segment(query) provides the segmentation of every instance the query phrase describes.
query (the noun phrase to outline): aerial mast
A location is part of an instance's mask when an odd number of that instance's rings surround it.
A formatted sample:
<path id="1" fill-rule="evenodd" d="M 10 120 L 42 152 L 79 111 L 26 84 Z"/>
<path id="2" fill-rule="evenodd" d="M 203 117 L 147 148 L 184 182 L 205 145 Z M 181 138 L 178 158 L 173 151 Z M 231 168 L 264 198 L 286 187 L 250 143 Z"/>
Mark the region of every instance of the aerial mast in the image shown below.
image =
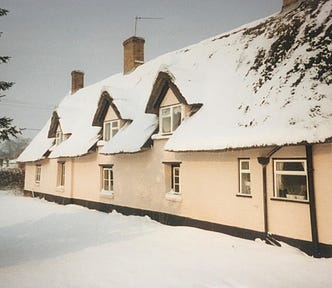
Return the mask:
<path id="1" fill-rule="evenodd" d="M 160 20 L 164 18 L 160 17 L 147 17 L 139 16 L 135 16 L 135 25 L 134 36 L 137 36 L 137 30 L 138 20 Z"/>

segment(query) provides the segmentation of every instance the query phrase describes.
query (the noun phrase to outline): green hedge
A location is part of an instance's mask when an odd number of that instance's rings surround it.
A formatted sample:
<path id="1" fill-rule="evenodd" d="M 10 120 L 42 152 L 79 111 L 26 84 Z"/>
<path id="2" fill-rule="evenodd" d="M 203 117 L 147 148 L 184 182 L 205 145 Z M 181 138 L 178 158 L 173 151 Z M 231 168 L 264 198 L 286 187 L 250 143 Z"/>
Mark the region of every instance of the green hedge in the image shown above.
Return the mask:
<path id="1" fill-rule="evenodd" d="M 0 169 L 0 189 L 6 189 L 10 188 L 10 189 L 14 188 L 23 189 L 24 185 L 24 170 L 17 168 L 6 168 L 4 169 Z"/>

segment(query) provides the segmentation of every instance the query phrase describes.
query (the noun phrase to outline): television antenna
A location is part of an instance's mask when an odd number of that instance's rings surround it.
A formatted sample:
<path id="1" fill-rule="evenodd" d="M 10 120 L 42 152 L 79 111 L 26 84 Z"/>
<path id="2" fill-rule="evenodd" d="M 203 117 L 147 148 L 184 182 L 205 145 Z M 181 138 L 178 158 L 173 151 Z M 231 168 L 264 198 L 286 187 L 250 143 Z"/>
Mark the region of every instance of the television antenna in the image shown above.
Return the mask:
<path id="1" fill-rule="evenodd" d="M 162 17 L 150 17 L 136 16 L 135 19 L 135 27 L 134 36 L 136 36 L 137 32 L 137 28 L 138 20 L 160 20 L 164 18 Z"/>

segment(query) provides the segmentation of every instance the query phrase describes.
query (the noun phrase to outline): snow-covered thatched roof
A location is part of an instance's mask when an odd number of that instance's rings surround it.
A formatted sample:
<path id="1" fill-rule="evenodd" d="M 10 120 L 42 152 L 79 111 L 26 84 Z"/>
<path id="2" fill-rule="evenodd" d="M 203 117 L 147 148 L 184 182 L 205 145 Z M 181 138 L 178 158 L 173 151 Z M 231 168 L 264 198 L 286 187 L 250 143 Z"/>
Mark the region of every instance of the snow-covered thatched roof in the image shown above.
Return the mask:
<path id="1" fill-rule="evenodd" d="M 74 156 L 85 154 L 97 142 L 101 128 L 92 126 L 93 119 L 102 91 L 108 92 L 123 118 L 132 120 L 119 133 L 104 146 L 102 153 L 109 154 L 140 151 L 158 125 L 157 115 L 144 113 L 153 87 L 160 72 L 166 73 L 185 99 L 188 104 L 203 104 L 198 112 L 186 119 L 167 141 L 165 149 L 173 151 L 195 151 L 218 150 L 268 145 L 281 145 L 308 142 L 312 143 L 323 142 L 332 137 L 332 91 L 329 85 L 332 83 L 332 37 L 331 0 L 306 0 L 292 10 L 282 12 L 180 50 L 163 55 L 142 65 L 128 75 L 118 74 L 65 97 L 57 109 L 60 124 L 64 132 L 72 135 L 57 147 L 53 147 L 49 157 Z M 39 159 L 52 145 L 52 139 L 47 138 L 47 131 L 51 123 L 47 123 L 28 148 L 20 157 L 19 161 L 33 161 Z"/>

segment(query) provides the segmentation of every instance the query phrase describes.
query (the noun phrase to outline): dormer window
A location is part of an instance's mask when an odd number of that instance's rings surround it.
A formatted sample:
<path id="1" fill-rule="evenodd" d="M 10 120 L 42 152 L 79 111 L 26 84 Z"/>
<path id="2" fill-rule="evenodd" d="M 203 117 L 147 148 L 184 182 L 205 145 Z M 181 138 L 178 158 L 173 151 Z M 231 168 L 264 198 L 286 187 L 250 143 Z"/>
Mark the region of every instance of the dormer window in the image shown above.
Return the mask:
<path id="1" fill-rule="evenodd" d="M 55 144 L 58 145 L 62 142 L 64 141 L 64 135 L 60 126 L 59 124 L 56 131 Z"/>
<path id="2" fill-rule="evenodd" d="M 174 105 L 166 107 L 161 107 L 160 110 L 160 133 L 163 134 L 170 134 L 174 132 L 179 126 L 181 124 L 182 116 L 182 108 L 180 104 L 178 105 Z"/>
<path id="3" fill-rule="evenodd" d="M 104 141 L 108 141 L 113 137 L 114 137 L 119 130 L 120 128 L 120 120 L 113 120 L 109 121 L 105 121 L 104 123 L 103 130 L 103 139 Z"/>

